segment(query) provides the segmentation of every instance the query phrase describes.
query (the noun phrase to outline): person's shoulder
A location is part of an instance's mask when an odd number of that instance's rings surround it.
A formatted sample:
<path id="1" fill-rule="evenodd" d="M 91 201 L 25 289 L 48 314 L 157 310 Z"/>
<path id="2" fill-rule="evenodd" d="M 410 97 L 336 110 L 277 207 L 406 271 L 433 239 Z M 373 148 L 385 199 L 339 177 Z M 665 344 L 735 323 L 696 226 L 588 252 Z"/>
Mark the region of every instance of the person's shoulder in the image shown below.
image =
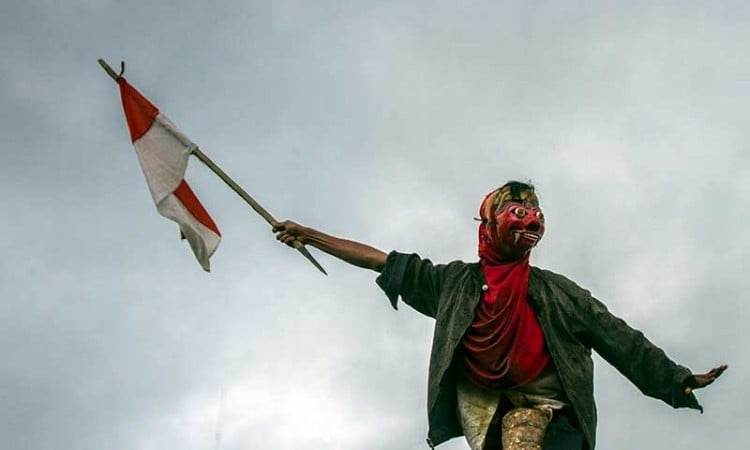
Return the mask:
<path id="1" fill-rule="evenodd" d="M 446 267 L 449 267 L 459 269 L 467 269 L 478 268 L 480 263 L 476 262 L 466 262 L 462 260 L 454 260 L 445 264 Z"/>
<path id="2" fill-rule="evenodd" d="M 447 284 L 465 285 L 465 283 L 477 283 L 481 284 L 483 278 L 481 266 L 478 262 L 466 262 L 462 260 L 454 260 L 442 265 L 441 264 L 443 275 Z"/>
<path id="3" fill-rule="evenodd" d="M 580 286 L 575 282 L 566 276 L 547 269 L 540 268 L 532 265 L 532 273 L 539 279 L 555 286 L 562 290 L 569 295 L 578 297 L 579 296 L 585 296 L 587 297 L 591 295 L 590 291 Z"/>
<path id="4" fill-rule="evenodd" d="M 538 277 L 546 281 L 565 284 L 571 283 L 576 284 L 571 280 L 563 275 L 548 269 L 542 268 L 536 266 L 532 266 L 532 273 Z"/>
<path id="5" fill-rule="evenodd" d="M 479 269 L 479 262 L 466 262 L 462 260 L 453 260 L 447 263 L 434 263 L 429 257 L 423 257 L 417 253 L 406 253 L 393 250 L 388 254 L 387 261 L 390 260 L 394 262 L 400 260 L 405 262 L 409 261 L 415 263 L 425 264 L 454 273 L 458 273 L 466 271 L 474 271 Z"/>
<path id="6" fill-rule="evenodd" d="M 449 262 L 443 265 L 447 271 L 456 274 L 472 274 L 476 275 L 481 274 L 482 270 L 480 265 L 478 261 L 474 262 L 467 262 L 463 260 L 458 260 L 458 259 Z"/>

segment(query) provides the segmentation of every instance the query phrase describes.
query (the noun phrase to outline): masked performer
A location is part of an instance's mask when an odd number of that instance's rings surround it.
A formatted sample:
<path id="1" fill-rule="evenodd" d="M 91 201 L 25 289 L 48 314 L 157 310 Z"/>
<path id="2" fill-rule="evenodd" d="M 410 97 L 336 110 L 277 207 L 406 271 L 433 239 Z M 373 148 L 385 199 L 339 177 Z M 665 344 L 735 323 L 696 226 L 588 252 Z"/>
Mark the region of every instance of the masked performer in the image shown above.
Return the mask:
<path id="1" fill-rule="evenodd" d="M 530 251 L 540 242 L 545 230 L 544 218 L 533 185 L 512 181 L 486 195 L 480 207 L 478 263 L 455 262 L 437 266 L 415 254 L 385 253 L 367 245 L 331 236 L 287 220 L 274 225 L 278 240 L 291 246 L 296 239 L 352 264 L 382 273 L 376 280 L 396 309 L 399 297 L 412 308 L 436 320 L 430 362 L 428 388 L 428 443 L 431 447 L 463 434 L 472 450 L 570 450 L 593 449 L 595 445 L 596 413 L 593 392 L 592 348 L 636 385 L 644 394 L 661 400 L 675 408 L 684 407 L 702 410 L 691 390 L 709 385 L 727 368 L 723 365 L 697 376 L 668 358 L 663 351 L 611 313 L 587 291 L 561 275 L 529 265 Z"/>

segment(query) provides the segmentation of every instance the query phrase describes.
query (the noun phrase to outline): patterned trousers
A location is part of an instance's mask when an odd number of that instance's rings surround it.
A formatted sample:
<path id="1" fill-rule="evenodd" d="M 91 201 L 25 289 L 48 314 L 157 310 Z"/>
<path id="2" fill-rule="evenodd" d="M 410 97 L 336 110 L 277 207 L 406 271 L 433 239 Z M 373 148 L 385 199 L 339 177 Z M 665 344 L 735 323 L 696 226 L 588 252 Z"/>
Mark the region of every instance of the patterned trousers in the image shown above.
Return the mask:
<path id="1" fill-rule="evenodd" d="M 560 401 L 539 396 L 531 394 L 512 390 L 498 391 L 487 390 L 476 386 L 464 378 L 460 378 L 457 387 L 459 412 L 463 429 L 467 442 L 472 450 L 582 450 L 585 442 L 572 410 Z"/>

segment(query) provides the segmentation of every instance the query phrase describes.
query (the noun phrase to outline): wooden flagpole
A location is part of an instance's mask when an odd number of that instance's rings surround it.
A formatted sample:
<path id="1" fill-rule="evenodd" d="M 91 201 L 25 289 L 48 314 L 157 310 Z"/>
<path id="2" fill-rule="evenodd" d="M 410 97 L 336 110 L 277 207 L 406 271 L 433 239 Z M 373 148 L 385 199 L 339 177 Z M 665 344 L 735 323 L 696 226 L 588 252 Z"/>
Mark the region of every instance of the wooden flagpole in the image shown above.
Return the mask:
<path id="1" fill-rule="evenodd" d="M 236 193 L 256 212 L 271 225 L 277 222 L 271 214 L 264 208 L 243 189 L 217 165 L 196 146 L 192 151 L 192 154 L 211 170 L 220 178 Z M 325 270 L 310 253 L 302 243 L 298 241 L 294 241 L 294 247 L 318 269 L 324 274 L 327 275 Z M 98 62 L 111 78 L 116 81 L 121 77 L 124 71 L 125 63 L 121 61 L 121 70 L 118 75 L 103 59 L 98 59 Z"/>

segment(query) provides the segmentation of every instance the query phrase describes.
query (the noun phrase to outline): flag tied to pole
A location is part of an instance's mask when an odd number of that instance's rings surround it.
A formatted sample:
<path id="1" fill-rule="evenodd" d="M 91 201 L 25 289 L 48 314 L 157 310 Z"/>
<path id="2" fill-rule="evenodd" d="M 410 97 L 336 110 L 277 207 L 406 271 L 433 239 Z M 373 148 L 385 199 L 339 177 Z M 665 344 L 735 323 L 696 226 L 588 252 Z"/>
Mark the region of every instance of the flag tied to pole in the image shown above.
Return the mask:
<path id="1" fill-rule="evenodd" d="M 182 132 L 147 99 L 127 82 L 122 76 L 116 80 L 119 85 L 125 115 L 134 147 L 158 212 L 178 224 L 183 238 L 187 239 L 199 263 L 206 272 L 210 270 L 210 258 L 220 243 L 221 236 L 217 226 L 184 179 L 189 156 L 196 147 Z"/>

